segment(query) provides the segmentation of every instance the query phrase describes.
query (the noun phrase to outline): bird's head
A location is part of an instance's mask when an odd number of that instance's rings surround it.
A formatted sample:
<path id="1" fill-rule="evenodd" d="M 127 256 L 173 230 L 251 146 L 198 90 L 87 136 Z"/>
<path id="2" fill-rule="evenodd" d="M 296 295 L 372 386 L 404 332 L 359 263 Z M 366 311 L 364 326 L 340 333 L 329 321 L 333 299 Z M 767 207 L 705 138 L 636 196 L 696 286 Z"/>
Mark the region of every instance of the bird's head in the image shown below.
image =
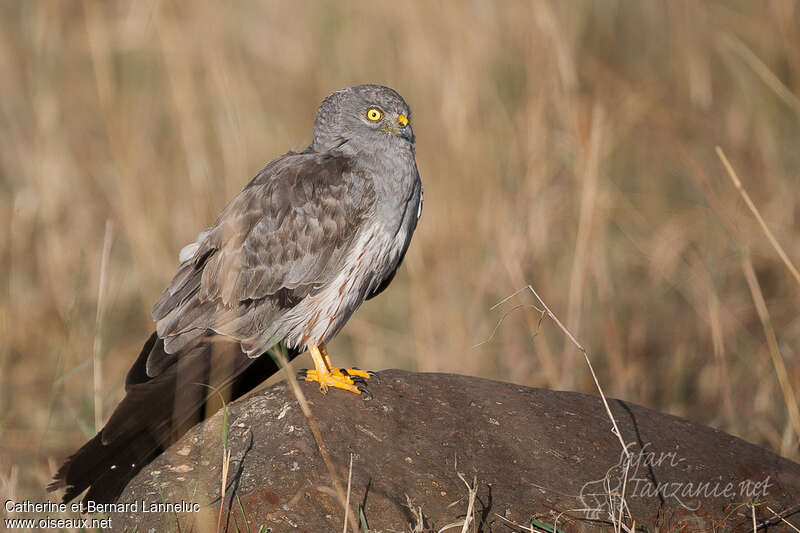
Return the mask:
<path id="1" fill-rule="evenodd" d="M 375 85 L 361 85 L 340 90 L 328 96 L 319 107 L 314 126 L 314 141 L 312 147 L 316 150 L 326 150 L 342 144 L 344 142 L 357 144 L 359 148 L 378 147 L 388 143 L 404 143 L 413 146 L 414 136 L 410 121 L 410 109 L 401 96 L 391 88 Z"/>

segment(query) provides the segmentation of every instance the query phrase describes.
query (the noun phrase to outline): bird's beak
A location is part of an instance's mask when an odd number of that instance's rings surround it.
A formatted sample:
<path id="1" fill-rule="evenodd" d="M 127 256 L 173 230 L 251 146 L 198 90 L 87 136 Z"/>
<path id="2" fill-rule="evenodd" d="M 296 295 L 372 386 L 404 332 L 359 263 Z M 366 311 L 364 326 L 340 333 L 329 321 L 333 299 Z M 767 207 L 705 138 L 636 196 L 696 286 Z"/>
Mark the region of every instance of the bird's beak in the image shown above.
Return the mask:
<path id="1" fill-rule="evenodd" d="M 399 132 L 398 130 L 396 134 L 408 140 L 413 143 L 415 139 L 413 131 L 408 119 L 405 115 L 400 114 L 397 118 L 397 123 L 399 127 Z"/>

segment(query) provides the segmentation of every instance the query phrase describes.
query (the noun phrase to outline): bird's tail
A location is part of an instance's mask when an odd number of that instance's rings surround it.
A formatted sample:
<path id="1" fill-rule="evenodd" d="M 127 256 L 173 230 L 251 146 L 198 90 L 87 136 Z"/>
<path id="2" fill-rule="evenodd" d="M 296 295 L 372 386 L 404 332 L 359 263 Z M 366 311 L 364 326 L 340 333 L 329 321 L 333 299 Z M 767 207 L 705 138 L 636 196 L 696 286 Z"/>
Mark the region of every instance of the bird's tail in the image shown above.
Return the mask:
<path id="1" fill-rule="evenodd" d="M 278 370 L 278 365 L 268 353 L 256 358 L 247 357 L 238 341 L 211 333 L 176 355 L 164 353 L 164 341 L 152 333 L 126 378 L 126 395 L 114 411 L 103 429 L 65 461 L 47 488 L 48 492 L 66 488 L 62 501 L 69 502 L 89 487 L 84 499 L 102 503 L 114 502 L 128 483 L 140 470 L 194 425 L 216 412 L 222 405 L 223 400 L 233 400 L 245 394 Z M 148 377 L 146 370 L 147 360 L 154 355 L 156 360 L 172 360 L 157 376 Z"/>

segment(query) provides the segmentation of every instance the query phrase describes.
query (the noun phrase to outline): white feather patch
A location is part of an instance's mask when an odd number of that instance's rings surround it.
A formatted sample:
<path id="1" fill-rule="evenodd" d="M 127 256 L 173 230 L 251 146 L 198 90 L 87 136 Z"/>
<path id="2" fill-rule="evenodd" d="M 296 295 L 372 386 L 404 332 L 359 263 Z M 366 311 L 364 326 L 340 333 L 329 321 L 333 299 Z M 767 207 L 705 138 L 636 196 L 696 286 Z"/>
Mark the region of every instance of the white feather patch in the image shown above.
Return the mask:
<path id="1" fill-rule="evenodd" d="M 200 245 L 196 242 L 187 245 L 183 247 L 179 253 L 179 262 L 182 263 L 192 258 L 198 250 L 199 246 Z"/>

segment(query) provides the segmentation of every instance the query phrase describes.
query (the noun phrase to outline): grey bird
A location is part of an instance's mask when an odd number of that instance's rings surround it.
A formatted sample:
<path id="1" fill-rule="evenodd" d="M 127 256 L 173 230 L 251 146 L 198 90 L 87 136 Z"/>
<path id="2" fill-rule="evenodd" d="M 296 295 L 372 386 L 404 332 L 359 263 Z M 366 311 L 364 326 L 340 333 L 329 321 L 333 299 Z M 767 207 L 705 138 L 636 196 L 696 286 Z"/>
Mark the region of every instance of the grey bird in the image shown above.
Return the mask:
<path id="1" fill-rule="evenodd" d="M 84 500 L 114 502 L 131 478 L 188 429 L 219 408 L 218 391 L 230 399 L 240 397 L 279 369 L 270 352 L 279 349 L 291 357 L 308 350 L 316 368 L 300 373 L 303 380 L 318 382 L 323 393 L 333 386 L 362 395 L 372 372 L 334 367 L 325 348 L 361 303 L 383 291 L 393 278 L 407 250 L 422 209 L 422 187 L 415 159 L 414 138 L 408 105 L 396 91 L 379 85 L 362 85 L 337 91 L 325 98 L 317 112 L 312 143 L 305 151 L 288 153 L 270 162 L 224 209 L 213 226 L 199 233 L 197 240 L 180 250 L 178 271 L 151 311 L 156 327 L 126 377 L 126 394 L 102 430 L 64 463 L 47 490 L 66 489 L 63 500 L 70 501 L 88 488 Z"/>

